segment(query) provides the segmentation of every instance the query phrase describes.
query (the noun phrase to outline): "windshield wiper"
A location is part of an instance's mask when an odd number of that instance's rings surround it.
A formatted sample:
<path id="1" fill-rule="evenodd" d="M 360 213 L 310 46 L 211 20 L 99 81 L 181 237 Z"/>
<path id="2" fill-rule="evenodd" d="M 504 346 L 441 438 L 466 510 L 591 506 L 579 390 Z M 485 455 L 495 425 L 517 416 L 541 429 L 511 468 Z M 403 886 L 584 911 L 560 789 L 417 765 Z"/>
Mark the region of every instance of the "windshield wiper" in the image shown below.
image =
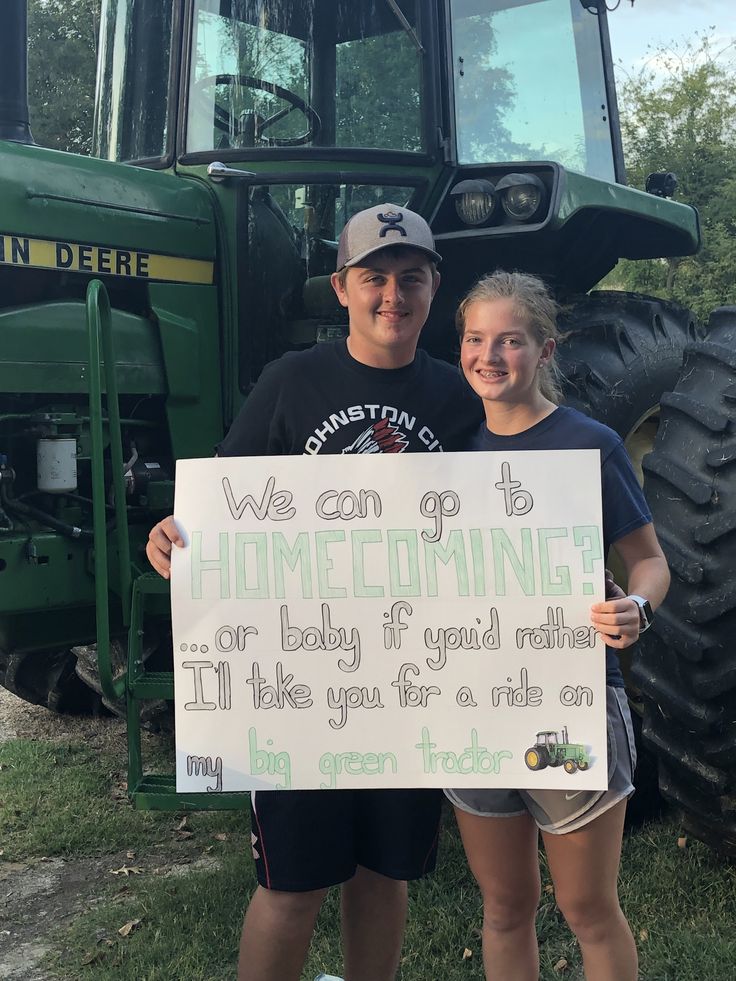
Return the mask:
<path id="1" fill-rule="evenodd" d="M 405 31 L 411 39 L 420 53 L 424 54 L 425 50 L 416 32 L 399 7 L 397 0 L 386 0 L 386 2 L 397 18 Z"/>

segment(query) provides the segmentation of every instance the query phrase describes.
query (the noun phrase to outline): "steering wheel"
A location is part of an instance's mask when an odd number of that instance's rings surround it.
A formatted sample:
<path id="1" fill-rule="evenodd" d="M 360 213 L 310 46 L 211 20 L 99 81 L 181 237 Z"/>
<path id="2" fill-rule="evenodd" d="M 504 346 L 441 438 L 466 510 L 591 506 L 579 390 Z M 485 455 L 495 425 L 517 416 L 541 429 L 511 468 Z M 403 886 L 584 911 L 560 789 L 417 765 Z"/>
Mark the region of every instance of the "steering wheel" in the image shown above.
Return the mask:
<path id="1" fill-rule="evenodd" d="M 321 128 L 321 120 L 316 111 L 306 102 L 293 92 L 269 81 L 246 75 L 227 73 L 202 77 L 194 83 L 194 88 L 203 88 L 208 85 L 238 85 L 267 92 L 287 102 L 288 106 L 265 118 L 258 113 L 254 114 L 254 139 L 268 146 L 283 147 L 303 145 L 312 141 Z M 295 137 L 287 138 L 263 137 L 263 131 L 296 110 L 302 112 L 306 118 L 308 125 L 307 131 Z M 215 102 L 214 111 L 214 124 L 217 129 L 228 134 L 232 131 L 232 114 Z"/>

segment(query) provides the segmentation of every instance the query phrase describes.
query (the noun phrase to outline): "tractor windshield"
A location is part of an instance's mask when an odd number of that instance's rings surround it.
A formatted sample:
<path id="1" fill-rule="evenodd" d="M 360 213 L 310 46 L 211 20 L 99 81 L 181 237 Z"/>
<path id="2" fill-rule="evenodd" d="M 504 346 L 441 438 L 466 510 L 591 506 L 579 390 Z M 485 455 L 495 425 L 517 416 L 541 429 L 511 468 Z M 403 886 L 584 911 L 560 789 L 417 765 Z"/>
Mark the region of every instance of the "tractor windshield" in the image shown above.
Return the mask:
<path id="1" fill-rule="evenodd" d="M 194 0 L 185 145 L 188 152 L 265 149 L 270 147 L 359 148 L 421 152 L 426 149 L 423 97 L 426 71 L 419 0 L 289 0 Z"/>
<path id="2" fill-rule="evenodd" d="M 454 89 L 458 162 L 462 164 L 553 159 L 568 168 L 606 180 L 615 180 L 609 105 L 606 91 L 601 31 L 605 22 L 578 0 L 451 0 Z"/>

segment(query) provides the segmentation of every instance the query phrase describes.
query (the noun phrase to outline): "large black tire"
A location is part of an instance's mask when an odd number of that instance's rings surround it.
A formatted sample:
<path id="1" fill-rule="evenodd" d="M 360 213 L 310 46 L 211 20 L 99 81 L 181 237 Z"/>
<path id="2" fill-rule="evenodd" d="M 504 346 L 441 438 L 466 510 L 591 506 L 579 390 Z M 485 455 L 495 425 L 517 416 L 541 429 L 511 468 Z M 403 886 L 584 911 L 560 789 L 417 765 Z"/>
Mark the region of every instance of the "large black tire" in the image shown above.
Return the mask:
<path id="1" fill-rule="evenodd" d="M 645 489 L 672 573 L 671 590 L 655 617 L 652 640 L 643 645 L 642 656 L 635 667 L 635 679 L 645 697 L 644 738 L 660 759 L 660 788 L 681 810 L 686 829 L 721 852 L 736 856 L 736 564 L 736 307 L 723 307 L 711 315 L 707 340 L 688 348 L 682 373 L 673 393 L 662 400 L 661 424 L 652 454 L 645 461 Z"/>
<path id="2" fill-rule="evenodd" d="M 685 346 L 701 337 L 702 331 L 692 313 L 676 304 L 631 293 L 611 291 L 597 291 L 581 299 L 560 318 L 561 343 L 557 353 L 564 380 L 565 402 L 611 427 L 626 440 L 656 411 L 662 394 L 674 387 L 682 362 Z"/>
<path id="3" fill-rule="evenodd" d="M 534 746 L 526 750 L 525 755 L 525 764 L 530 770 L 537 771 L 545 768 L 548 764 L 549 760 L 546 751 L 539 747 Z"/>
<path id="4" fill-rule="evenodd" d="M 6 651 L 0 647 L 0 685 L 27 702 L 41 705 L 55 712 L 66 714 L 96 714 L 102 711 L 100 696 L 89 688 L 78 676 L 75 670 L 77 659 L 70 649 L 43 651 Z"/>
<path id="5" fill-rule="evenodd" d="M 564 378 L 563 389 L 566 403 L 614 429 L 624 440 L 635 467 L 641 479 L 641 459 L 651 448 L 657 431 L 660 399 L 676 385 L 686 347 L 703 336 L 703 329 L 691 312 L 678 304 L 625 292 L 597 291 L 583 298 L 560 318 L 562 341 L 559 348 L 559 362 Z M 634 650 L 622 658 L 631 704 L 639 759 L 634 778 L 637 791 L 627 810 L 627 823 L 635 825 L 657 816 L 663 807 L 657 784 L 657 759 L 640 738 L 642 705 L 632 685 L 628 665 L 638 652 Z M 616 579 L 623 584 L 622 570 L 614 568 Z"/>

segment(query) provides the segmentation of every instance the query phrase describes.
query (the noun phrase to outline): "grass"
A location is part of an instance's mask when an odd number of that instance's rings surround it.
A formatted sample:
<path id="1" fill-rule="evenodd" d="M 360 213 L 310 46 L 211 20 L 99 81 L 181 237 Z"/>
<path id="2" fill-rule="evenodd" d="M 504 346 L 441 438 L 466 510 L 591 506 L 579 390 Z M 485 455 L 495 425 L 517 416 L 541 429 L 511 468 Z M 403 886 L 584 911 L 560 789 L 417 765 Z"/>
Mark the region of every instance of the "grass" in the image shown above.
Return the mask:
<path id="1" fill-rule="evenodd" d="M 43 856 L 81 857 L 151 846 L 155 841 L 165 841 L 181 818 L 162 812 L 136 812 L 128 802 L 120 758 L 95 751 L 82 744 L 37 742 L 30 740 L 13 740 L 0 744 L 0 843 L 5 861 L 16 861 Z M 219 828 L 224 816 L 202 813 L 195 817 L 201 828 L 210 824 Z"/>
<path id="2" fill-rule="evenodd" d="M 13 741 L 0 746 L 0 842 L 5 860 L 17 861 L 42 856 L 83 857 L 132 849 L 141 874 L 102 877 L 95 889 L 95 903 L 53 936 L 54 950 L 45 968 L 50 978 L 104 981 L 207 981 L 234 978 L 242 914 L 254 884 L 245 816 L 226 812 L 189 815 L 184 830 L 179 816 L 134 811 L 116 792 L 119 761 L 81 746 Z M 678 848 L 678 827 L 671 819 L 645 827 L 625 838 L 620 895 L 639 947 L 642 981 L 725 981 L 733 976 L 736 959 L 736 871 L 696 841 Z M 399 981 L 471 981 L 484 978 L 480 956 L 480 905 L 476 889 L 467 869 L 451 816 L 443 827 L 441 861 L 436 875 L 412 886 L 410 916 Z M 544 891 L 538 919 L 543 981 L 582 978 L 578 949 L 558 912 L 550 889 Z M 334 891 L 322 909 L 304 977 L 311 980 L 320 971 L 340 973 L 337 896 Z M 173 852 L 184 859 L 184 871 L 165 868 Z M 135 923 L 125 938 L 117 932 L 125 923 Z M 568 967 L 555 969 L 564 958 Z"/>

